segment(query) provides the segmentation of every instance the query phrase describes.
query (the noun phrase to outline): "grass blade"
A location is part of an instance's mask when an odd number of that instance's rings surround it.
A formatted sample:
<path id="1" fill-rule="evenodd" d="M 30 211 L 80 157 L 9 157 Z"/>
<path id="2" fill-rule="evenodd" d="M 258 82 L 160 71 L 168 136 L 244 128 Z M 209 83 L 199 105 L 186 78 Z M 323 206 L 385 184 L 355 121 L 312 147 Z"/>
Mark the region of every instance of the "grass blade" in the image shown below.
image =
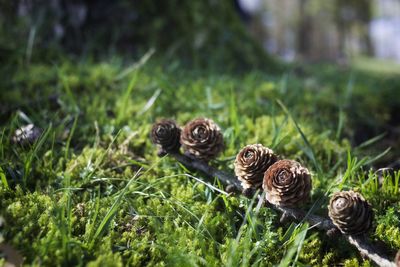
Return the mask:
<path id="1" fill-rule="evenodd" d="M 117 198 L 110 208 L 105 216 L 101 222 L 94 235 L 92 241 L 89 247 L 93 247 L 94 243 L 105 231 L 107 227 L 117 212 L 119 207 L 121 204 L 124 197 L 133 181 L 140 175 L 142 168 L 135 173 L 135 174 L 126 185 L 118 196 Z"/>
<path id="2" fill-rule="evenodd" d="M 135 71 L 140 68 L 147 63 L 147 62 L 155 52 L 155 49 L 151 48 L 149 51 L 144 54 L 142 58 L 140 58 L 138 62 L 136 62 L 126 69 L 115 78 L 116 81 L 118 81 L 124 78 L 134 71 Z"/>
<path id="3" fill-rule="evenodd" d="M 0 166 L 0 179 L 2 183 L 6 189 L 9 189 L 9 186 L 4 172 L 2 168 Z"/>
<path id="4" fill-rule="evenodd" d="M 121 123 L 124 119 L 126 114 L 126 110 L 128 106 L 128 104 L 129 98 L 138 79 L 138 71 L 135 71 L 133 74 L 131 79 L 128 85 L 122 98 L 118 103 L 121 103 L 117 111 L 117 118 L 116 120 L 117 124 Z"/>
<path id="5" fill-rule="evenodd" d="M 138 114 L 139 116 L 144 114 L 145 112 L 151 108 L 161 93 L 162 90 L 161 89 L 157 89 L 152 96 L 147 102 L 143 108 L 142 108 Z"/>
<path id="6" fill-rule="evenodd" d="M 39 150 L 43 145 L 47 138 L 52 128 L 52 127 L 51 123 L 50 125 L 47 129 L 42 135 L 40 139 L 34 145 L 32 150 L 30 151 L 26 161 L 25 160 L 24 165 L 23 181 L 23 185 L 25 188 L 28 176 L 30 175 L 32 163 L 33 163 L 33 159 L 36 157 Z"/>
<path id="7" fill-rule="evenodd" d="M 361 149 L 369 146 L 375 143 L 380 140 L 387 135 L 385 134 L 387 133 L 383 133 L 370 139 L 362 143 L 355 148 L 356 149 Z"/>
<path id="8" fill-rule="evenodd" d="M 295 238 L 294 239 L 290 246 L 285 255 L 282 259 L 279 265 L 279 267 L 285 267 L 290 266 L 291 262 L 294 267 L 296 263 L 299 255 L 307 233 L 308 231 L 308 224 L 304 224 L 297 228 L 296 228 L 291 236 L 291 239 Z M 294 256 L 295 256 L 295 260 L 292 260 Z"/>
<path id="9" fill-rule="evenodd" d="M 318 163 L 315 156 L 315 153 L 312 147 L 304 133 L 297 122 L 293 117 L 285 105 L 279 100 L 277 100 L 278 103 L 286 114 L 290 117 L 294 124 L 297 130 L 301 136 L 303 141 L 305 144 L 307 148 L 306 154 L 310 159 L 313 162 L 314 166 L 320 175 L 322 173 L 322 169 L 320 165 Z"/>
<path id="10" fill-rule="evenodd" d="M 68 157 L 68 156 L 70 145 L 71 140 L 76 128 L 77 124 L 78 116 L 75 116 L 74 122 L 67 140 L 65 148 L 65 152 L 64 156 L 66 160 Z"/>

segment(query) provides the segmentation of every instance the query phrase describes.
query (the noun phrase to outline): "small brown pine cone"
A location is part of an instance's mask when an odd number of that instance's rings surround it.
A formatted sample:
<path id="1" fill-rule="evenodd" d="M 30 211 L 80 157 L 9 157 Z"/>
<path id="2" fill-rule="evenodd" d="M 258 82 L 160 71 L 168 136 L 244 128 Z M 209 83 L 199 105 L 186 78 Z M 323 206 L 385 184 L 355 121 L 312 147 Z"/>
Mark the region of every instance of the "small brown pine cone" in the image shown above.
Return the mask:
<path id="1" fill-rule="evenodd" d="M 181 143 L 185 151 L 190 154 L 199 159 L 207 161 L 216 157 L 223 149 L 223 137 L 219 127 L 211 119 L 203 118 L 198 118 L 187 123 L 184 127 L 182 131 L 181 138 Z"/>
<path id="2" fill-rule="evenodd" d="M 360 194 L 353 191 L 343 191 L 336 193 L 331 197 L 329 207 L 329 216 L 334 224 L 336 225 L 343 234 L 349 234 L 356 235 L 364 233 L 368 231 L 372 227 L 373 214 L 371 206 L 369 204 Z"/>
<path id="3" fill-rule="evenodd" d="M 175 152 L 179 150 L 180 146 L 180 141 L 179 143 L 180 138 L 181 130 L 177 124 L 173 120 L 165 119 L 154 124 L 152 128 L 151 135 L 151 139 L 153 143 L 159 145 L 163 151 L 168 152 Z"/>
<path id="4" fill-rule="evenodd" d="M 12 137 L 12 139 L 13 143 L 22 145 L 23 146 L 27 145 L 31 145 L 35 143 L 38 140 L 42 133 L 42 130 L 34 125 L 35 124 L 29 124 L 17 129 Z"/>
<path id="5" fill-rule="evenodd" d="M 260 144 L 246 145 L 237 155 L 234 164 L 234 170 L 236 175 L 244 188 L 252 188 L 256 189 L 261 188 L 265 171 L 274 163 L 278 160 L 278 157 L 274 154 L 272 150 Z"/>
<path id="6" fill-rule="evenodd" d="M 312 186 L 311 176 L 308 170 L 300 165 L 298 162 L 291 160 L 279 160 L 270 167 L 265 173 L 263 183 L 263 188 L 266 193 L 266 197 L 267 201 L 275 205 L 291 207 L 305 202 L 309 199 Z"/>
<path id="7" fill-rule="evenodd" d="M 395 263 L 397 267 L 400 267 L 400 250 L 399 250 L 395 258 Z"/>

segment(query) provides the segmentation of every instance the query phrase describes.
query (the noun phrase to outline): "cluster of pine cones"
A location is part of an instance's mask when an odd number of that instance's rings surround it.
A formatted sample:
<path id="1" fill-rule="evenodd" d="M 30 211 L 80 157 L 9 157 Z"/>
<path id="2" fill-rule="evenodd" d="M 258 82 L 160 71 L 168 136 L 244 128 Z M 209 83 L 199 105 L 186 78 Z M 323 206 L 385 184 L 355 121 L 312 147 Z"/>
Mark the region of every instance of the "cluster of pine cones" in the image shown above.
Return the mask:
<path id="1" fill-rule="evenodd" d="M 224 147 L 222 134 L 220 128 L 212 120 L 204 118 L 198 118 L 187 123 L 182 129 L 172 120 L 164 119 L 153 125 L 151 136 L 152 142 L 160 146 L 159 154 L 162 155 L 166 153 L 171 153 L 178 152 L 182 144 L 182 146 L 186 154 L 200 160 L 207 161 L 217 157 L 222 152 Z"/>
<path id="2" fill-rule="evenodd" d="M 283 207 L 294 207 L 306 202 L 310 199 L 312 184 L 311 174 L 309 170 L 294 160 L 282 159 L 270 149 L 260 144 L 251 144 L 241 149 L 237 155 L 234 164 L 234 169 L 236 176 L 242 184 L 244 191 L 262 189 L 266 192 L 266 200 L 275 205 Z M 188 156 L 207 162 L 220 154 L 224 147 L 223 136 L 217 124 L 210 119 L 198 118 L 187 123 L 182 129 L 173 120 L 162 120 L 152 126 L 151 137 L 152 141 L 160 147 L 160 154 L 173 153 L 178 153 L 181 145 Z M 329 206 L 329 216 L 340 231 L 344 234 L 352 234 L 356 235 L 365 233 L 372 227 L 373 215 L 371 206 L 359 193 L 351 191 L 344 191 L 333 194 Z"/>

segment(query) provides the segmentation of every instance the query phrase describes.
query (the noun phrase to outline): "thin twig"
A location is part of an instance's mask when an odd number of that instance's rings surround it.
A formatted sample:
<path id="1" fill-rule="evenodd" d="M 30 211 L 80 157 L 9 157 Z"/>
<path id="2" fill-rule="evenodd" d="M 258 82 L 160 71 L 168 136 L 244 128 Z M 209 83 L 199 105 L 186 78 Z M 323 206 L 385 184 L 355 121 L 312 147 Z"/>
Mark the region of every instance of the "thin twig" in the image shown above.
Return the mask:
<path id="1" fill-rule="evenodd" d="M 325 218 L 317 215 L 310 214 L 300 209 L 285 207 L 280 207 L 269 203 L 268 205 L 272 207 L 272 208 L 285 214 L 293 218 L 298 221 L 306 220 L 308 222 L 313 226 L 321 230 L 330 230 L 337 227 L 335 227 L 335 226 L 330 219 Z"/>
<path id="2" fill-rule="evenodd" d="M 242 191 L 243 189 L 238 179 L 234 176 L 228 173 L 219 170 L 211 166 L 206 162 L 194 159 L 180 153 L 170 153 L 169 155 L 173 157 L 188 168 L 200 171 L 209 177 L 219 179 L 223 184 L 233 186 L 237 191 Z M 351 245 L 357 248 L 362 255 L 367 257 L 380 267 L 396 267 L 395 263 L 382 253 L 372 244 L 369 241 L 365 236 L 344 235 Z M 291 217 L 297 221 L 306 221 L 315 227 L 322 230 L 330 230 L 336 228 L 330 219 L 308 213 L 300 209 L 295 208 L 281 207 L 268 203 L 268 206 L 277 211 L 281 212 L 287 216 Z"/>
<path id="3" fill-rule="evenodd" d="M 220 181 L 226 185 L 233 185 L 237 190 L 241 191 L 242 187 L 239 181 L 227 173 L 217 169 L 207 164 L 206 162 L 194 159 L 180 153 L 172 153 L 168 155 L 172 156 L 177 160 L 184 165 L 189 168 L 195 169 L 202 172 L 207 175 L 207 176 L 212 178 L 215 177 L 219 179 Z"/>
<path id="4" fill-rule="evenodd" d="M 382 256 L 381 253 L 378 252 L 376 248 L 373 244 L 369 243 L 368 239 L 364 236 L 353 236 L 349 235 L 351 236 L 345 236 L 349 243 L 356 247 L 360 252 L 361 254 L 366 256 L 374 262 L 379 266 L 390 267 L 396 267 L 396 263 L 393 262 L 386 257 Z"/>

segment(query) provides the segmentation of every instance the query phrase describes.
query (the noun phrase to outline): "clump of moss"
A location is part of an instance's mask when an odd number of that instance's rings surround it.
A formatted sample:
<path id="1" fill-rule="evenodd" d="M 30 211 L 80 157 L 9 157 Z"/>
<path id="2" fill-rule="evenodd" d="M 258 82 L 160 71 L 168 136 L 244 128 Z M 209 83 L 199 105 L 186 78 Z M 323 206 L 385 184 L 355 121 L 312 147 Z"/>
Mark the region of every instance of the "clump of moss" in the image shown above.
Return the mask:
<path id="1" fill-rule="evenodd" d="M 41 238 L 56 227 L 52 218 L 52 210 L 54 206 L 54 202 L 48 195 L 37 192 L 29 193 L 26 194 L 18 185 L 12 198 L 6 198 L 1 200 L 5 204 L 3 212 L 6 222 L 14 222 L 9 224 L 5 231 L 6 239 L 14 246 L 30 261 L 36 258 L 38 249 L 41 249 Z"/>
<path id="2" fill-rule="evenodd" d="M 121 253 L 112 250 L 112 246 L 111 239 L 109 238 L 104 238 L 101 243 L 97 246 L 96 250 L 91 257 L 92 259 L 87 264 L 87 266 L 93 266 L 91 267 L 100 266 L 113 266 L 120 267 L 125 266 L 125 265 L 123 261 Z"/>
<path id="3" fill-rule="evenodd" d="M 322 265 L 322 243 L 317 234 L 313 234 L 308 238 L 307 239 L 303 245 L 303 247 L 299 258 L 301 262 L 302 262 L 308 265 L 314 266 L 318 266 Z"/>
<path id="4" fill-rule="evenodd" d="M 323 256 L 321 263 L 322 266 L 331 266 L 335 264 L 335 256 L 334 252 L 329 252 L 324 255 Z"/>
<path id="5" fill-rule="evenodd" d="M 349 259 L 344 261 L 343 265 L 346 267 L 370 267 L 372 266 L 370 262 L 368 260 L 362 261 L 362 263 L 361 264 L 357 258 L 352 258 L 354 259 Z"/>
<path id="6" fill-rule="evenodd" d="M 377 218 L 377 226 L 374 235 L 379 239 L 383 241 L 387 244 L 393 249 L 396 250 L 400 249 L 400 203 L 387 209 L 385 214 L 382 215 Z"/>

